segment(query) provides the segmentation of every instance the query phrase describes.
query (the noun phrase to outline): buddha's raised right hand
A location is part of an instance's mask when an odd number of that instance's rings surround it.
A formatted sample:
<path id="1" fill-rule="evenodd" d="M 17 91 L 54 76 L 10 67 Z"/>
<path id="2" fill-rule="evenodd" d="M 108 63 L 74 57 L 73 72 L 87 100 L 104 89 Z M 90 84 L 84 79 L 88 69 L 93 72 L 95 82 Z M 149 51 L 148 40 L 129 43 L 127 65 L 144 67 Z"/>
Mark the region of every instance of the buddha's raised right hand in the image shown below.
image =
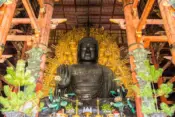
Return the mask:
<path id="1" fill-rule="evenodd" d="M 60 65 L 57 69 L 57 76 L 58 74 L 61 78 L 61 81 L 58 82 L 59 88 L 65 88 L 70 84 L 71 78 L 71 73 L 70 66 L 63 64 L 64 65 Z"/>

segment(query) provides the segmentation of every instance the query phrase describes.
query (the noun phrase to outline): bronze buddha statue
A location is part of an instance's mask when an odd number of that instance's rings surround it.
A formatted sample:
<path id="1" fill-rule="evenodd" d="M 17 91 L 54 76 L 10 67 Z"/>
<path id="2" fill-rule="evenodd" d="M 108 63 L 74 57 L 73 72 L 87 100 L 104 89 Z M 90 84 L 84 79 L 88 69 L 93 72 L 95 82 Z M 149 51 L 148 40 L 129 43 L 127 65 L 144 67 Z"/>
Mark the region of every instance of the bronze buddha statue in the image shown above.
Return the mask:
<path id="1" fill-rule="evenodd" d="M 98 42 L 94 39 L 90 37 L 86 37 L 79 41 L 78 48 L 78 52 L 77 56 L 78 62 L 79 63 L 68 66 L 69 65 L 61 65 L 57 70 L 57 74 L 61 77 L 61 81 L 58 82 L 58 86 L 57 88 L 64 90 L 66 90 L 66 92 L 75 92 L 79 99 L 83 101 L 85 101 L 97 98 L 97 97 L 102 98 L 108 98 L 110 94 L 110 90 L 115 90 L 117 86 L 113 80 L 115 76 L 113 72 L 108 68 L 104 66 L 97 63 L 98 59 Z"/>

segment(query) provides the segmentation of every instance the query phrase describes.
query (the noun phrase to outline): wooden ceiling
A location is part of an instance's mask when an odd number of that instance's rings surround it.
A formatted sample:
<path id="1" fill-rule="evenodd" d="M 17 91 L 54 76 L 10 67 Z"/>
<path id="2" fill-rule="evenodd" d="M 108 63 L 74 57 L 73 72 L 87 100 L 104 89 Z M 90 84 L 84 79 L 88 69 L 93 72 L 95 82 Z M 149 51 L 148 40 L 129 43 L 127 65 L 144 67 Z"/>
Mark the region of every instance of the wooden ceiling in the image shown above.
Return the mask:
<path id="1" fill-rule="evenodd" d="M 110 18 L 124 18 L 123 10 L 123 6 L 122 3 L 121 3 L 116 0 L 61 0 L 61 1 L 55 4 L 54 10 L 53 17 L 58 18 L 63 18 L 63 17 L 67 18 L 68 21 L 66 23 L 58 25 L 57 29 L 62 30 L 70 30 L 74 27 L 86 27 L 89 21 L 91 27 L 97 28 L 101 28 L 102 27 L 106 30 L 113 30 L 111 31 L 119 30 L 120 28 L 119 26 L 110 22 L 109 21 Z"/>

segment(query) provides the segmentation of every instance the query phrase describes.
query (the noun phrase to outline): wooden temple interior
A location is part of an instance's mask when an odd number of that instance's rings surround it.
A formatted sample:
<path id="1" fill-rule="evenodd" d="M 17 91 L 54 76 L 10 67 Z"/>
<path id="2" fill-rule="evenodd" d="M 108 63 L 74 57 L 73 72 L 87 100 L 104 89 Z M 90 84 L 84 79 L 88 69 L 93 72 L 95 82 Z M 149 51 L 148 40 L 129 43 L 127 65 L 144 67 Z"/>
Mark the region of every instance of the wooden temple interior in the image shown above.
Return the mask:
<path id="1" fill-rule="evenodd" d="M 58 44 L 59 37 L 57 35 L 59 31 L 67 32 L 76 28 L 85 28 L 88 26 L 91 28 L 102 28 L 111 35 L 113 34 L 117 34 L 116 41 L 120 49 L 121 58 L 127 59 L 129 63 L 127 65 L 128 67 L 133 68 L 134 64 L 134 60 L 128 53 L 133 50 L 137 48 L 136 46 L 128 47 L 128 45 L 139 43 L 143 43 L 146 50 L 150 51 L 149 57 L 150 63 L 157 68 L 159 67 L 163 69 L 163 74 L 158 83 L 157 86 L 159 86 L 164 82 L 175 82 L 175 19 L 175 15 L 173 18 L 171 12 L 175 9 L 164 6 L 163 2 L 167 0 L 12 0 L 12 3 L 0 6 L 0 77 L 3 81 L 3 77 L 6 73 L 6 68 L 9 66 L 15 66 L 18 59 L 23 59 L 25 60 L 29 57 L 24 53 L 28 50 L 30 50 L 35 42 L 41 43 L 45 46 L 40 46 L 44 51 L 47 47 L 50 50 L 48 55 L 52 55 L 54 52 L 50 46 Z M 175 98 L 173 93 L 169 98 L 161 97 L 160 100 L 168 104 L 174 104 Z M 140 103 L 140 98 L 136 97 L 135 101 L 137 110 L 137 117 L 143 117 L 143 115 L 139 109 L 141 108 Z M 132 69 L 131 70 L 133 79 L 136 79 L 135 74 Z M 0 82 L 0 90 L 2 89 L 2 85 Z"/>

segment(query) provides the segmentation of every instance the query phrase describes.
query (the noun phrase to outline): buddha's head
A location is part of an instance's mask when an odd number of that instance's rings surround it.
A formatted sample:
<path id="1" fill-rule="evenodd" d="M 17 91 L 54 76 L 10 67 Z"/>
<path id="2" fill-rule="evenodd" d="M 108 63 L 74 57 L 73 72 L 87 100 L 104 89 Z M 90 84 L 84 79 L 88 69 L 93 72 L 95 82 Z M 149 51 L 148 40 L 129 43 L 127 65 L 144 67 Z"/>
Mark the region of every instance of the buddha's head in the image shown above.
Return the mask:
<path id="1" fill-rule="evenodd" d="M 78 59 L 78 63 L 97 63 L 98 57 L 98 43 L 94 38 L 88 37 L 87 37 L 83 38 L 83 39 L 79 41 L 78 48 L 78 57 L 77 55 Z"/>

